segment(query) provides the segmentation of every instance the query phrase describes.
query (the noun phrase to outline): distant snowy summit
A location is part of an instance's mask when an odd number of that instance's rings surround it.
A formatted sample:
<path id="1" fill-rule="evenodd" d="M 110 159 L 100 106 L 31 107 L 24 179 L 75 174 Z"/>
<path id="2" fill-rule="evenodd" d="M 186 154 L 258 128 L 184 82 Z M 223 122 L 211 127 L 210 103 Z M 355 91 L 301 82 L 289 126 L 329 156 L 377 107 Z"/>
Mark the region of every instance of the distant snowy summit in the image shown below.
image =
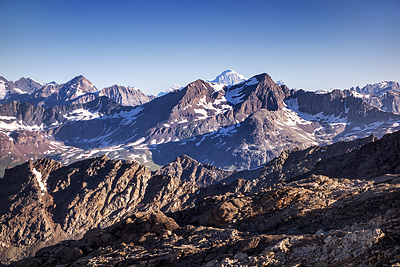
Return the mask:
<path id="1" fill-rule="evenodd" d="M 244 76 L 231 69 L 229 69 L 224 71 L 213 80 L 209 81 L 210 82 L 223 84 L 230 85 L 234 85 L 242 82 L 248 79 Z"/>
<path id="2" fill-rule="evenodd" d="M 173 84 L 170 88 L 164 91 L 162 91 L 156 96 L 159 97 L 163 96 L 171 92 L 182 89 L 183 87 L 183 86 L 175 84 Z"/>
<path id="3" fill-rule="evenodd" d="M 385 81 L 373 84 L 368 84 L 362 88 L 361 88 L 357 86 L 356 88 L 353 87 L 349 90 L 355 91 L 358 93 L 365 95 L 378 95 L 376 96 L 382 95 L 389 92 L 390 91 L 396 92 L 400 92 L 400 85 L 398 82 L 392 81 Z"/>
<path id="4" fill-rule="evenodd" d="M 277 84 L 281 86 L 286 84 L 283 82 L 285 81 L 279 80 L 275 82 L 277 83 Z"/>
<path id="5" fill-rule="evenodd" d="M 231 69 L 229 69 L 224 71 L 213 80 L 209 80 L 208 82 L 224 84 L 229 86 L 230 85 L 234 85 L 242 82 L 247 80 L 249 79 L 244 76 Z M 284 81 L 280 80 L 279 80 L 275 82 L 279 85 L 285 85 Z"/>

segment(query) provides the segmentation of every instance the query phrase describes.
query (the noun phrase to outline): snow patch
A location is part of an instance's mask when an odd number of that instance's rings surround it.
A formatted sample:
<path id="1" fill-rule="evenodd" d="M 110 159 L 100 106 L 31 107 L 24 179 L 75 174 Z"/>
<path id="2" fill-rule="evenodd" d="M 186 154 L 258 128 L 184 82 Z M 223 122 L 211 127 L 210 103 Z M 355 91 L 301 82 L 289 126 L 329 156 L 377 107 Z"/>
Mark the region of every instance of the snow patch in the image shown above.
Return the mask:
<path id="1" fill-rule="evenodd" d="M 188 121 L 187 119 L 186 119 L 184 119 L 182 120 L 176 123 L 180 124 L 189 122 Z"/>
<path id="2" fill-rule="evenodd" d="M 6 89 L 7 85 L 4 81 L 0 81 L 0 99 L 5 99 L 8 93 L 7 88 Z"/>
<path id="3" fill-rule="evenodd" d="M 259 83 L 259 81 L 254 77 L 253 77 L 248 80 L 244 82 L 241 83 L 241 86 L 234 86 L 234 89 L 231 88 L 233 87 L 228 87 L 228 91 L 226 92 L 225 97 L 227 101 L 228 102 L 234 105 L 241 103 L 243 100 L 244 94 L 243 96 L 242 89 L 243 91 L 244 87 L 254 85 Z"/>
<path id="4" fill-rule="evenodd" d="M 101 117 L 101 114 L 98 112 L 92 112 L 88 110 L 82 108 L 80 109 L 74 110 L 73 112 L 63 116 L 65 118 L 70 121 L 81 121 L 90 120 Z"/>
<path id="5" fill-rule="evenodd" d="M 225 84 L 213 83 L 209 83 L 214 90 L 214 92 L 216 92 L 223 91 L 226 86 Z"/>
<path id="6" fill-rule="evenodd" d="M 348 121 L 346 116 L 342 117 L 340 113 L 337 117 L 333 114 L 328 116 L 326 115 L 322 112 L 315 114 L 311 114 L 299 111 L 299 107 L 298 105 L 297 98 L 296 98 L 294 99 L 285 100 L 286 107 L 291 110 L 298 114 L 298 116 L 302 119 L 306 121 L 316 121 L 321 123 L 336 124 L 350 124 L 346 122 Z"/>
<path id="7" fill-rule="evenodd" d="M 46 182 L 43 178 L 42 180 L 42 176 L 41 172 L 37 171 L 34 167 L 32 170 L 32 171 L 36 178 L 38 182 L 39 186 L 41 190 L 41 191 L 47 191 L 47 190 L 46 186 L 47 188 Z M 44 195 L 44 193 L 43 192 L 40 194 Z"/>
<path id="8" fill-rule="evenodd" d="M 370 95 L 368 94 L 362 94 L 352 90 L 350 91 L 352 96 L 358 98 L 370 98 Z"/>

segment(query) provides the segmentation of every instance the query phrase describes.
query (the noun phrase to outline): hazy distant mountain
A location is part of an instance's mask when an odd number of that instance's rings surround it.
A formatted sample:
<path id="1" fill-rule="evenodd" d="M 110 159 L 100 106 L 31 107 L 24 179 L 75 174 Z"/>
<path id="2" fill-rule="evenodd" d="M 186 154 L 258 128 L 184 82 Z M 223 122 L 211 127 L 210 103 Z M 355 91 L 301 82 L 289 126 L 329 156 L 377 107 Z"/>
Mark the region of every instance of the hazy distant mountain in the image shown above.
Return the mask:
<path id="1" fill-rule="evenodd" d="M 99 96 L 105 96 L 111 99 L 112 99 L 118 103 L 125 106 L 135 106 L 143 104 L 148 102 L 152 99 L 151 98 L 138 89 L 133 87 L 129 87 L 117 85 L 112 85 L 114 86 L 104 88 L 100 91 Z"/>
<path id="2" fill-rule="evenodd" d="M 0 76 L 0 100 L 7 100 L 7 99 L 21 95 L 25 95 L 34 92 L 43 86 L 42 84 L 30 78 L 21 78 L 17 81 L 15 82 L 9 81 L 2 76 Z"/>
<path id="3" fill-rule="evenodd" d="M 173 84 L 171 87 L 164 91 L 160 92 L 157 96 L 158 97 L 162 96 L 174 91 L 179 90 L 183 88 L 183 86 L 179 85 Z"/>
<path id="4" fill-rule="evenodd" d="M 64 105 L 89 102 L 101 96 L 105 96 L 121 104 L 121 105 L 132 106 L 140 105 L 150 101 L 156 96 L 146 95 L 137 88 L 116 85 L 105 88 L 100 91 L 95 87 L 91 81 L 80 75 L 63 84 L 57 84 L 56 82 L 52 82 L 43 84 L 35 81 L 29 78 L 22 78 L 15 82 L 7 81 L 4 77 L 0 77 L 0 103 L 5 103 L 15 101 L 24 102 L 28 102 L 34 105 L 43 105 L 47 107 L 52 107 L 58 105 Z"/>
<path id="5" fill-rule="evenodd" d="M 224 84 L 229 85 L 234 85 L 242 82 L 246 80 L 247 80 L 247 78 L 231 69 L 229 69 L 224 71 L 213 80 L 209 82 Z"/>
<path id="6" fill-rule="evenodd" d="M 355 91 L 358 93 L 366 95 L 366 94 L 379 95 L 380 95 L 389 91 L 394 91 L 399 92 L 400 90 L 400 85 L 398 82 L 390 81 L 383 81 L 383 82 L 372 84 L 368 84 L 365 86 L 361 88 L 358 87 L 349 89 Z"/>
<path id="7" fill-rule="evenodd" d="M 362 88 L 358 87 L 352 87 L 348 92 L 352 95 L 356 97 L 361 98 L 366 102 L 384 111 L 400 114 L 400 85 L 398 82 L 390 81 L 386 81 L 378 83 L 372 84 L 368 84 Z"/>

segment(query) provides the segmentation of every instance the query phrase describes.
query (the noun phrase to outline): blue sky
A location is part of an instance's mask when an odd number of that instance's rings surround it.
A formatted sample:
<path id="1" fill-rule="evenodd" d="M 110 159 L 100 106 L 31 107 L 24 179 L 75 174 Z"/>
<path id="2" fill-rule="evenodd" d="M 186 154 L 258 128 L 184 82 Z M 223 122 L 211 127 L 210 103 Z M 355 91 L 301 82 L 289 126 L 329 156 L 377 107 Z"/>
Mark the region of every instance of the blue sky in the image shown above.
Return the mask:
<path id="1" fill-rule="evenodd" d="M 274 80 L 284 80 L 289 87 L 311 90 L 349 87 L 388 80 L 400 81 L 400 0 L 358 1 L 354 0 L 254 1 L 191 0 L 183 1 L 73 1 L 44 1 L 0 0 L 0 74 L 13 81 L 21 77 L 31 77 L 42 82 L 56 81 L 61 84 L 82 73 L 100 89 L 115 84 L 136 86 L 146 92 L 155 94 L 170 87 L 173 83 L 184 85 L 199 78 L 211 79 L 226 69 L 231 68 L 248 77 L 265 72 L 271 75 Z"/>

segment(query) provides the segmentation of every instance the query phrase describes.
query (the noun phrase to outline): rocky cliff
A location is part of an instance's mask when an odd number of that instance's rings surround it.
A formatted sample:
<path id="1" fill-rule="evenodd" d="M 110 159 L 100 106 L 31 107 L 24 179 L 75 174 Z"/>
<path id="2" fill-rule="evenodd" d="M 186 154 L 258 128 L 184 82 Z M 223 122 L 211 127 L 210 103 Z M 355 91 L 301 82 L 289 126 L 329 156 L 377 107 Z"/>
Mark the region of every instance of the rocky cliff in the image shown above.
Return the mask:
<path id="1" fill-rule="evenodd" d="M 125 163 L 109 160 L 104 157 L 84 161 L 65 167 L 57 162 L 45 159 L 32 163 L 31 161 L 11 169 L 6 170 L 4 177 L 0 182 L 1 212 L 0 216 L 2 241 L 0 256 L 3 262 L 17 259 L 31 254 L 41 247 L 58 242 L 65 239 L 80 238 L 90 228 L 110 226 L 139 202 L 143 198 L 146 186 L 152 174 L 145 167 L 133 162 Z"/>

